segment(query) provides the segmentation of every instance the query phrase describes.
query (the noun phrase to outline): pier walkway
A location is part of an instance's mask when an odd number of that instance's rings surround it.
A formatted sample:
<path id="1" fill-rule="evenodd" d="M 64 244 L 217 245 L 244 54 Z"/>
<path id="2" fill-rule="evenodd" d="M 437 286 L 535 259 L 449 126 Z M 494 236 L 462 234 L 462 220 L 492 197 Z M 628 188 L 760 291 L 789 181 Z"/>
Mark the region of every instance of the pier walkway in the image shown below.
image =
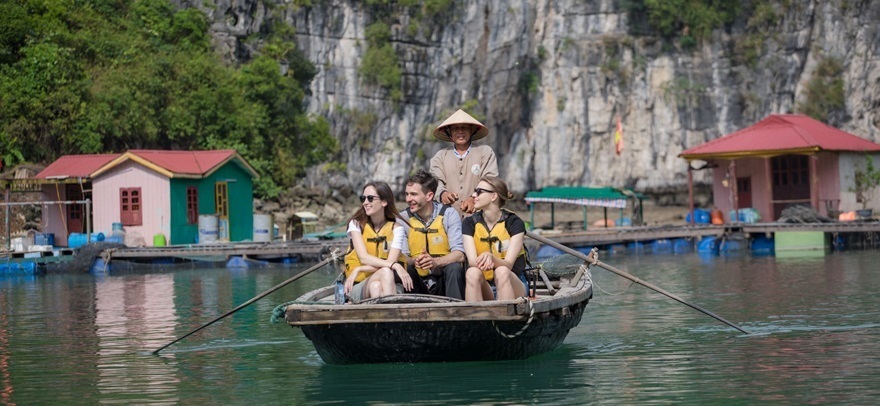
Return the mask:
<path id="1" fill-rule="evenodd" d="M 701 238 L 707 236 L 721 237 L 726 235 L 743 234 L 747 237 L 752 234 L 762 234 L 771 236 L 777 232 L 790 231 L 805 231 L 822 232 L 830 234 L 841 233 L 880 233 L 880 221 L 856 221 L 852 222 L 814 223 L 736 223 L 720 225 L 675 225 L 640 227 L 602 228 L 586 231 L 568 231 L 546 230 L 540 233 L 555 241 L 566 245 L 575 246 L 607 245 L 637 241 L 646 241 L 663 239 L 686 238 Z"/>

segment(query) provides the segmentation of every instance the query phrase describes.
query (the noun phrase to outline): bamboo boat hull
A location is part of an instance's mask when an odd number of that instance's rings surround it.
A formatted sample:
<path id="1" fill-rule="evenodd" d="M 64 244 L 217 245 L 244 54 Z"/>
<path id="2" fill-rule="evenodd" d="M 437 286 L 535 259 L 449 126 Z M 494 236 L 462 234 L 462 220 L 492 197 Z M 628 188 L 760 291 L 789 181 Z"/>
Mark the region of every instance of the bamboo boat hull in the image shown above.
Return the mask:
<path id="1" fill-rule="evenodd" d="M 307 293 L 285 308 L 285 319 L 289 325 L 300 328 L 306 337 L 312 342 L 321 358 L 330 364 L 394 363 L 480 361 L 523 359 L 553 350 L 561 344 L 571 329 L 579 324 L 586 306 L 592 296 L 592 285 L 588 278 L 575 278 L 579 281 L 565 281 L 559 289 L 531 300 L 523 298 L 505 301 L 467 302 L 433 296 L 413 295 L 396 295 L 375 299 L 359 304 L 334 305 L 329 299 L 334 287 L 327 287 Z"/>
<path id="2" fill-rule="evenodd" d="M 511 336 L 524 326 L 525 321 L 430 321 L 318 324 L 300 326 L 305 336 L 312 342 L 321 358 L 329 364 L 395 363 L 478 361 L 489 361 L 523 359 L 551 351 L 560 345 L 573 327 L 577 326 L 582 317 L 586 302 L 581 302 L 567 307 L 567 311 L 541 313 L 536 315 L 525 331 L 518 336 L 511 338 L 503 336 L 495 328 Z"/>

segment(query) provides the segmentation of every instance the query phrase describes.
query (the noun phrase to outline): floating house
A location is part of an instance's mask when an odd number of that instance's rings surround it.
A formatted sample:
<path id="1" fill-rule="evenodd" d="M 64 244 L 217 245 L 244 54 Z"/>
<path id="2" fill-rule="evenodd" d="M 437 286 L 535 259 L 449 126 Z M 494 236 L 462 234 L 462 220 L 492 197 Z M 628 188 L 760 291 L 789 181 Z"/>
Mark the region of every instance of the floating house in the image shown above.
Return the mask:
<path id="1" fill-rule="evenodd" d="M 235 150 L 188 151 L 131 150 L 121 154 L 69 155 L 61 157 L 34 177 L 41 182 L 44 201 L 60 201 L 73 203 L 47 205 L 43 212 L 44 233 L 54 233 L 56 245 L 67 246 L 69 236 L 74 233 L 110 232 L 115 224 L 121 225 L 127 234 L 140 235 L 147 246 L 164 242 L 172 244 L 189 244 L 198 242 L 200 219 L 214 217 L 219 237 L 231 241 L 249 240 L 253 235 L 253 179 L 259 175 Z"/>
<path id="2" fill-rule="evenodd" d="M 713 194 L 715 206 L 724 213 L 747 208 L 755 209 L 763 221 L 773 221 L 779 218 L 783 209 L 793 205 L 808 205 L 821 214 L 834 216 L 841 211 L 853 211 L 861 208 L 863 203 L 857 202 L 854 190 L 854 175 L 857 167 L 864 167 L 865 159 L 873 159 L 874 165 L 880 164 L 880 145 L 852 134 L 830 127 L 805 115 L 779 115 L 773 114 L 749 127 L 683 151 L 679 156 L 688 161 L 689 189 L 693 190 L 692 174 L 693 170 L 710 169 L 713 174 Z M 880 209 L 880 202 L 872 201 L 868 208 Z"/>

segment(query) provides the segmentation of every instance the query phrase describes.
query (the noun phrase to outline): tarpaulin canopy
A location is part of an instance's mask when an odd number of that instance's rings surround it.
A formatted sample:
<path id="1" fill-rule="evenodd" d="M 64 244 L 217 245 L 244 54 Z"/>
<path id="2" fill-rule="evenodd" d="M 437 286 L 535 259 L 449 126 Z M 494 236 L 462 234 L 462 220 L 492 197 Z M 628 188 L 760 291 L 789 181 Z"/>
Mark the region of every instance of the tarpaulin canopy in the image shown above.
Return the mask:
<path id="1" fill-rule="evenodd" d="M 561 203 L 588 206 L 614 208 L 626 208 L 626 197 L 637 197 L 633 195 L 628 196 L 617 189 L 610 187 L 555 186 L 553 187 L 546 187 L 536 191 L 531 191 L 527 193 L 524 200 L 529 203 Z"/>

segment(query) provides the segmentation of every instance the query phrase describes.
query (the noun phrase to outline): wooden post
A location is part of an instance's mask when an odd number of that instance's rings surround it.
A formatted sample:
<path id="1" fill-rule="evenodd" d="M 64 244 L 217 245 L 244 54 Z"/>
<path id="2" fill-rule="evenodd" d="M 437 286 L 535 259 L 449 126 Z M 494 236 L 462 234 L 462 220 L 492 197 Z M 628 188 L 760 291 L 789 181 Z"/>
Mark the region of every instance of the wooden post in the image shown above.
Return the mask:
<path id="1" fill-rule="evenodd" d="M 551 203 L 551 229 L 555 229 L 555 203 Z"/>
<path id="2" fill-rule="evenodd" d="M 811 205 L 816 211 L 818 213 L 820 209 L 819 207 L 818 194 L 818 174 L 817 163 L 818 157 L 814 154 L 809 157 L 810 184 L 810 193 Z M 826 213 L 827 216 L 827 210 Z"/>
<path id="3" fill-rule="evenodd" d="M 86 245 L 91 242 L 91 207 L 90 200 L 86 198 L 85 207 L 86 235 Z"/>
<path id="4" fill-rule="evenodd" d="M 733 198 L 733 204 L 737 223 L 739 220 L 738 191 L 738 184 L 736 174 L 736 165 L 734 160 L 731 160 L 729 167 L 731 174 L 731 178 L 732 182 L 728 186 L 732 188 Z"/>
<path id="5" fill-rule="evenodd" d="M 695 224 L 695 216 L 694 211 L 695 209 L 693 185 L 693 176 L 692 174 L 693 170 L 689 161 L 688 163 L 687 175 L 688 179 L 688 200 L 689 202 L 690 224 L 693 225 Z"/>
<path id="6" fill-rule="evenodd" d="M 9 218 L 10 216 L 10 212 L 9 205 L 5 205 L 5 220 L 6 242 L 6 247 L 8 251 L 11 250 L 11 244 L 10 237 L 11 239 L 10 222 Z M 5 191 L 5 202 L 9 204 L 10 196 L 10 188 L 8 184 L 6 184 Z"/>
<path id="7" fill-rule="evenodd" d="M 587 223 L 587 208 L 586 206 L 582 206 L 583 218 L 583 229 L 585 232 L 588 228 Z"/>
<path id="8" fill-rule="evenodd" d="M 531 229 L 533 230 L 535 227 L 534 219 L 535 209 L 535 203 L 533 202 L 529 204 L 530 212 L 530 221 Z"/>

